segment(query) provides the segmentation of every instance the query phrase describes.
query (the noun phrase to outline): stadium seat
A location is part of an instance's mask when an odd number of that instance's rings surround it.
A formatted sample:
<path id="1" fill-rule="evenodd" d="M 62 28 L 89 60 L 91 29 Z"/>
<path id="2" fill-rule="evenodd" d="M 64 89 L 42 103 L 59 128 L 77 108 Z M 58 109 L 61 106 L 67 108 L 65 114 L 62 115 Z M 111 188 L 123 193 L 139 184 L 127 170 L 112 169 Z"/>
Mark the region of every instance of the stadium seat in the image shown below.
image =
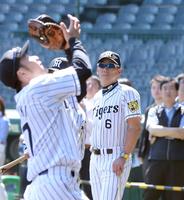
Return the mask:
<path id="1" fill-rule="evenodd" d="M 124 23 L 117 23 L 112 26 L 117 29 L 127 30 L 131 29 L 132 26 L 130 25 L 132 24 L 126 23 L 122 22 Z"/>
<path id="2" fill-rule="evenodd" d="M 163 0 L 163 4 L 181 4 L 182 2 L 182 0 Z"/>
<path id="3" fill-rule="evenodd" d="M 173 24 L 172 27 L 173 30 L 184 30 L 184 24 L 182 23 L 176 23 L 178 24 Z"/>
<path id="4" fill-rule="evenodd" d="M 90 22 L 82 22 L 81 25 L 82 30 L 83 28 L 86 29 L 92 29 L 93 28 L 93 24 Z"/>
<path id="5" fill-rule="evenodd" d="M 58 4 L 63 4 L 61 5 L 65 4 L 63 5 L 71 4 L 75 3 L 74 0 L 54 0 L 54 4 L 55 3 Z M 53 1 L 53 0 L 50 0 L 52 1 Z"/>
<path id="6" fill-rule="evenodd" d="M 171 5 L 167 6 L 161 6 L 160 5 L 158 14 L 172 14 L 173 15 L 177 13 L 178 8 L 174 5 Z"/>
<path id="7" fill-rule="evenodd" d="M 135 22 L 136 17 L 134 16 L 136 15 L 132 14 L 124 13 L 125 14 L 121 13 L 123 14 L 118 15 L 116 23 L 130 23 L 130 24 L 134 22 Z"/>
<path id="8" fill-rule="evenodd" d="M 165 24 L 163 23 L 167 24 L 171 24 L 174 20 L 174 16 L 171 14 L 163 13 L 159 13 L 155 18 L 154 23 L 157 24 Z"/>
<path id="9" fill-rule="evenodd" d="M 168 43 L 164 45 L 160 48 L 159 54 L 158 61 L 166 61 L 171 58 L 171 57 L 176 55 L 176 50 L 175 46 L 171 43 L 171 44 Z"/>
<path id="10" fill-rule="evenodd" d="M 135 48 L 132 52 L 131 56 L 130 57 L 131 62 L 137 62 L 144 61 L 148 58 L 147 53 L 147 51 L 143 48 L 145 47 L 137 47 L 139 48 Z"/>
<path id="11" fill-rule="evenodd" d="M 161 0 L 144 0 L 143 3 L 144 4 L 162 4 L 164 2 Z"/>
<path id="12" fill-rule="evenodd" d="M 141 13 L 144 14 L 142 13 L 155 14 L 153 15 L 157 14 L 159 9 L 157 5 L 146 5 L 142 4 L 144 5 L 140 6 L 138 14 L 139 13 Z"/>
<path id="13" fill-rule="evenodd" d="M 34 0 L 16 0 L 16 3 L 25 4 L 30 4 L 34 2 Z"/>
<path id="14" fill-rule="evenodd" d="M 9 12 L 11 13 L 6 14 L 6 21 L 9 22 L 17 22 L 18 23 L 22 21 L 24 17 L 21 13 L 13 11 Z"/>
<path id="15" fill-rule="evenodd" d="M 80 0 L 80 5 L 86 5 L 88 2 L 88 0 Z"/>
<path id="16" fill-rule="evenodd" d="M 26 14 L 25 16 L 24 14 L 23 23 L 25 20 L 26 24 L 28 19 L 29 21 L 29 19 L 38 17 L 40 14 L 43 14 L 37 11 L 33 11 L 29 10 Z"/>
<path id="17" fill-rule="evenodd" d="M 5 15 L 2 13 L 0 13 L 0 23 L 4 22 L 5 18 Z"/>
<path id="18" fill-rule="evenodd" d="M 100 23 L 95 23 L 94 26 L 94 28 L 99 29 L 97 30 L 102 29 L 111 29 L 112 28 L 112 24 L 110 23 L 106 23 L 100 24 L 102 23 L 98 24 Z"/>
<path id="19" fill-rule="evenodd" d="M 155 15 L 147 13 L 139 13 L 136 15 L 135 24 L 137 23 L 141 24 L 139 23 L 144 24 L 145 23 L 150 24 L 154 21 L 155 17 Z"/>
<path id="20" fill-rule="evenodd" d="M 10 10 L 10 5 L 8 4 L 1 4 L 0 7 L 0 13 L 8 13 Z"/>
<path id="21" fill-rule="evenodd" d="M 161 23 L 157 24 L 153 24 L 151 27 L 151 29 L 160 30 L 171 30 L 172 28 L 172 26 L 168 24 L 164 24 L 163 22 L 163 24 Z"/>
<path id="22" fill-rule="evenodd" d="M 16 0 L 3 0 L 3 3 L 12 4 L 14 4 Z"/>
<path id="23" fill-rule="evenodd" d="M 182 24 L 184 21 L 184 13 L 177 13 L 175 17 L 175 19 L 173 23 L 174 24 Z"/>
<path id="24" fill-rule="evenodd" d="M 180 5 L 182 6 L 178 6 L 177 12 L 176 15 L 183 14 L 184 12 L 184 6 Z M 183 1 L 182 3 L 184 3 Z"/>
<path id="25" fill-rule="evenodd" d="M 65 6 L 64 6 L 60 4 L 51 4 L 53 5 L 49 5 L 47 8 L 47 12 L 52 13 L 57 13 L 62 14 L 66 13 L 65 10 Z"/>
<path id="26" fill-rule="evenodd" d="M 138 12 L 139 8 L 136 4 L 128 4 L 130 5 L 126 5 L 121 7 L 120 8 L 118 12 L 119 15 L 121 15 L 121 13 L 135 14 Z"/>
<path id="27" fill-rule="evenodd" d="M 18 24 L 15 22 L 8 22 L 10 23 L 6 23 L 0 24 L 0 30 L 6 30 L 8 32 L 13 32 L 18 30 Z"/>
<path id="28" fill-rule="evenodd" d="M 150 30 L 151 29 L 151 25 L 147 23 L 136 23 L 132 26 L 132 30 L 136 30 L 134 29 L 139 30 Z"/>
<path id="29" fill-rule="evenodd" d="M 45 13 L 45 12 L 47 8 L 48 7 L 46 5 L 38 3 L 33 3 L 29 5 L 29 10 L 34 11 L 41 13 Z M 51 5 L 48 6 L 49 8 Z"/>
<path id="30" fill-rule="evenodd" d="M 89 4 L 94 5 L 96 4 L 97 5 L 103 5 L 107 4 L 107 0 L 88 0 L 88 4 L 91 5 Z"/>
<path id="31" fill-rule="evenodd" d="M 18 3 L 11 5 L 10 9 L 11 7 L 11 11 L 16 11 L 22 13 L 26 13 L 28 10 L 28 5 L 24 4 L 21 4 Z"/>
<path id="32" fill-rule="evenodd" d="M 47 4 L 51 3 L 51 0 L 36 0 L 36 3 L 41 4 Z M 56 0 L 53 1 L 55 2 Z"/>
<path id="33" fill-rule="evenodd" d="M 116 20 L 116 15 L 113 13 L 104 13 L 106 14 L 102 14 L 97 17 L 96 22 L 96 23 L 100 24 L 105 23 L 114 23 Z"/>

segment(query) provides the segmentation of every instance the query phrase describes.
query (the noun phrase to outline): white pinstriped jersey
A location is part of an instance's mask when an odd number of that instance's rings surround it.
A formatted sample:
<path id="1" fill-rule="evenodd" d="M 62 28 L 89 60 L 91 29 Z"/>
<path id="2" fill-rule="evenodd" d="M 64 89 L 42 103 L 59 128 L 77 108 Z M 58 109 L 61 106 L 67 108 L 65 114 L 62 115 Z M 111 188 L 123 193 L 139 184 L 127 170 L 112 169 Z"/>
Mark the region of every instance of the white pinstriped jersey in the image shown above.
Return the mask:
<path id="1" fill-rule="evenodd" d="M 93 128 L 91 138 L 90 137 L 92 147 L 99 148 L 99 149 L 108 148 L 119 147 L 123 148 L 125 140 L 126 134 L 126 125 L 127 127 L 126 120 L 129 118 L 136 116 L 140 116 L 141 112 L 140 105 L 140 96 L 138 92 L 133 88 L 126 85 L 117 85 L 116 87 L 107 93 L 103 94 L 100 90 L 95 96 L 94 106 L 93 113 Z"/>
<path id="2" fill-rule="evenodd" d="M 28 151 L 30 157 L 28 161 L 28 180 L 33 180 L 40 172 L 58 165 L 68 166 L 72 169 L 80 169 L 81 152 L 79 150 L 78 138 L 76 136 L 77 121 L 76 114 L 71 114 L 71 108 L 74 107 L 75 103 L 71 104 L 72 100 L 71 96 L 80 95 L 80 84 L 76 73 L 72 66 L 68 68 L 57 72 L 53 74 L 47 74 L 37 77 L 30 81 L 29 85 L 25 86 L 15 97 L 17 104 L 17 109 L 20 115 L 21 121 L 21 125 Z"/>

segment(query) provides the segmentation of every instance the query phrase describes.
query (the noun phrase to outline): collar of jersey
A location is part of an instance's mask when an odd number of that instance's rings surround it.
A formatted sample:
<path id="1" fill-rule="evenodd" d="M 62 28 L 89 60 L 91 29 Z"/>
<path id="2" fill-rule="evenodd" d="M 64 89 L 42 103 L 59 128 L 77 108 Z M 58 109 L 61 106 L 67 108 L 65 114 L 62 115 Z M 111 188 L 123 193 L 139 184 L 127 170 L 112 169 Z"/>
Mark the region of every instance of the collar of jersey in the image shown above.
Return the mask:
<path id="1" fill-rule="evenodd" d="M 118 84 L 118 82 L 116 82 L 114 83 L 102 88 L 102 94 L 104 95 L 108 93 L 114 89 Z"/>

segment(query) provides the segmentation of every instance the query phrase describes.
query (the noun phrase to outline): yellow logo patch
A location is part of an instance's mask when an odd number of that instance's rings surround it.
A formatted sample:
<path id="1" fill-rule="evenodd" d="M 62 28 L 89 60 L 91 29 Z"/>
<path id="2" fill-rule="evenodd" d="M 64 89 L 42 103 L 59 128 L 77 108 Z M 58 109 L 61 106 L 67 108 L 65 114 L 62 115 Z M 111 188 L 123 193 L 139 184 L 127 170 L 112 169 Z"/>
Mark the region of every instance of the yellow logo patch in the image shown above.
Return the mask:
<path id="1" fill-rule="evenodd" d="M 137 100 L 133 101 L 132 101 L 128 103 L 128 107 L 131 112 L 134 112 L 138 110 L 139 109 L 139 105 Z"/>

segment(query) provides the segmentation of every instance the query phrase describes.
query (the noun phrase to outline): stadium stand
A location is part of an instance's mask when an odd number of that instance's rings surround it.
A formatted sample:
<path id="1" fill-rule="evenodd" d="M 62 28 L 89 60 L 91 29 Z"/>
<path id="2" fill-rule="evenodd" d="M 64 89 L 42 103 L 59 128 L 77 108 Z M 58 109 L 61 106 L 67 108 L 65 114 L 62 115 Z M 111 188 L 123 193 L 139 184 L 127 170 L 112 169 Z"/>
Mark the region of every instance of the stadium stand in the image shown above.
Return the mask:
<path id="1" fill-rule="evenodd" d="M 123 62 L 124 71 L 123 76 L 131 80 L 133 85 L 141 93 L 141 105 L 143 113 L 147 106 L 151 104 L 152 100 L 150 93 L 150 89 L 149 82 L 154 75 L 159 74 L 173 77 L 184 71 L 184 0 L 106 0 L 82 0 L 78 1 L 72 0 L 1 0 L 0 11 L 0 56 L 5 51 L 13 46 L 21 45 L 28 39 L 30 39 L 30 53 L 40 55 L 44 65 L 48 66 L 49 62 L 55 57 L 60 56 L 64 56 L 63 52 L 57 51 L 51 51 L 43 48 L 34 40 L 27 35 L 27 19 L 36 17 L 44 12 L 50 15 L 57 21 L 64 20 L 67 13 L 75 14 L 80 17 L 82 30 L 81 39 L 89 53 L 94 74 L 96 70 L 96 62 L 99 55 L 102 51 L 109 50 L 113 50 L 119 53 Z M 0 95 L 5 98 L 7 108 L 15 108 L 14 91 L 0 83 Z"/>
<path id="2" fill-rule="evenodd" d="M 1 30 L 0 37 L 0 54 L 13 45 L 11 44 L 20 45 L 29 38 L 31 42 L 31 49 L 32 53 L 38 53 L 46 66 L 54 56 L 59 56 L 63 53 L 50 51 L 42 48 L 27 35 L 27 20 L 37 16 L 42 13 L 46 13 L 50 15 L 57 21 L 62 20 L 67 13 L 78 15 L 81 20 L 81 26 L 83 31 L 82 38 L 86 47 L 89 52 L 94 71 L 95 73 L 97 56 L 103 51 L 109 49 L 119 52 L 124 61 L 125 75 L 134 82 L 136 87 L 144 97 L 143 110 L 150 103 L 149 96 L 149 80 L 156 73 L 162 73 L 165 75 L 177 75 L 183 68 L 184 60 L 183 56 L 184 50 L 184 44 L 183 33 L 184 27 L 183 23 L 184 19 L 184 0 L 147 0 L 141 1 L 135 0 L 122 2 L 121 0 L 112 1 L 104 0 L 82 0 L 77 3 L 73 0 L 52 0 L 52 5 L 50 5 L 51 0 L 1 0 L 0 13 L 0 26 Z M 5 96 L 8 108 L 14 108 L 13 92 L 0 84 L 1 93 Z M 144 73 L 148 75 L 143 78 Z"/>

